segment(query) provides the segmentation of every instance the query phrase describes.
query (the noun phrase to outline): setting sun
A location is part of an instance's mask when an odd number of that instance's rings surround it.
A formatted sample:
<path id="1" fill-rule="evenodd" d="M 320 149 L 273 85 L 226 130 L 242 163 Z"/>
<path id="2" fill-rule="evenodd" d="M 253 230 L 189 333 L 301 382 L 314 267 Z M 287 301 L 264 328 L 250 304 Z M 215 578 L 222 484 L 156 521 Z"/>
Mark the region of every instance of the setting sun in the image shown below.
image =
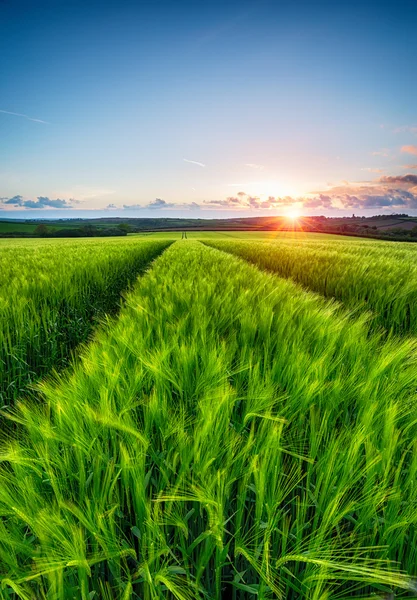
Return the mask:
<path id="1" fill-rule="evenodd" d="M 286 215 L 289 219 L 294 220 L 298 219 L 301 216 L 300 213 L 299 209 L 298 209 L 294 207 L 289 208 Z"/>

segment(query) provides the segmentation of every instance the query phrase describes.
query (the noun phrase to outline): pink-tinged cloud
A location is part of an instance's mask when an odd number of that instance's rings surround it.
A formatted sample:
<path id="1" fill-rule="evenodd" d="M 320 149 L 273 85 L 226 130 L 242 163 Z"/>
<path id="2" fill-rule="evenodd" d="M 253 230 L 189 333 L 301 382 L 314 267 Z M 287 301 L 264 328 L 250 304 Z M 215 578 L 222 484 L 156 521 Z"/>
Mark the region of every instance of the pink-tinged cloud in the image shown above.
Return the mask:
<path id="1" fill-rule="evenodd" d="M 333 209 L 357 210 L 364 209 L 385 209 L 389 208 L 397 210 L 417 209 L 417 175 L 413 174 L 391 176 L 383 176 L 371 181 L 353 182 L 343 181 L 339 186 L 329 185 L 327 190 L 318 190 L 301 197 L 281 196 L 260 197 L 240 190 L 236 195 L 217 200 L 207 200 L 197 206 L 203 209 L 210 209 L 244 211 L 251 210 L 255 211 L 270 210 L 277 214 L 285 212 L 285 208 L 295 205 L 301 210 L 331 211 Z M 162 201 L 159 205 L 162 209 Z"/>
<path id="2" fill-rule="evenodd" d="M 250 209 L 254 210 L 279 208 L 283 206 L 289 206 L 298 201 L 291 197 L 278 197 L 270 196 L 266 199 L 261 199 L 260 197 L 251 195 L 241 191 L 234 197 L 228 197 L 222 200 L 205 201 L 204 204 L 207 208 L 221 208 L 242 210 L 246 210 Z"/>
<path id="3" fill-rule="evenodd" d="M 157 198 L 145 204 L 122 205 L 124 210 L 138 210 L 151 209 L 155 211 L 190 210 L 233 210 L 237 212 L 242 211 L 272 211 L 276 215 L 285 213 L 285 209 L 294 205 L 300 210 L 329 211 L 333 209 L 358 210 L 390 209 L 403 211 L 417 209 L 417 174 L 408 173 L 403 175 L 396 175 L 382 176 L 375 180 L 355 182 L 342 181 L 338 186 L 329 184 L 325 190 L 317 190 L 300 197 L 282 196 L 257 196 L 240 190 L 236 195 L 216 200 L 207 200 L 200 203 L 195 202 L 178 204 Z M 0 197 L 0 210 L 11 206 L 23 209 L 41 209 L 51 208 L 70 209 L 80 202 L 73 199 L 68 200 L 39 197 L 35 200 L 25 200 L 20 194 L 10 198 L 6 197 Z M 113 204 L 108 204 L 106 210 L 114 210 L 120 208 Z M 416 169 L 417 165 L 409 165 Z"/>
<path id="4" fill-rule="evenodd" d="M 410 154 L 417 155 L 417 146 L 415 145 L 406 145 L 401 147 L 401 152 Z"/>
<path id="5" fill-rule="evenodd" d="M 329 209 L 333 208 L 333 205 L 331 196 L 324 194 L 318 194 L 320 195 L 307 199 L 303 199 L 303 208 L 311 209 L 314 208 L 322 208 Z"/>
<path id="6" fill-rule="evenodd" d="M 411 174 L 395 176 L 386 176 L 379 178 L 378 182 L 385 184 L 394 184 L 409 185 L 407 184 L 417 185 L 417 175 Z"/>
<path id="7" fill-rule="evenodd" d="M 402 169 L 403 168 L 404 169 L 417 170 L 417 164 L 410 164 L 408 165 L 403 165 Z"/>
<path id="8" fill-rule="evenodd" d="M 376 209 L 391 208 L 404 210 L 405 209 L 417 209 L 417 175 L 408 174 L 395 176 L 383 176 L 376 180 L 339 185 L 326 190 L 314 192 L 314 196 L 309 205 L 315 207 L 349 209 Z M 307 207 L 308 203 L 303 200 L 303 206 Z"/>
<path id="9" fill-rule="evenodd" d="M 237 195 L 221 200 L 207 201 L 203 204 L 208 208 L 243 210 L 272 210 L 276 213 L 286 207 L 296 205 L 298 209 L 318 210 L 347 209 L 351 210 L 392 208 L 396 209 L 417 209 L 417 175 L 409 174 L 394 176 L 383 176 L 376 180 L 355 183 L 345 182 L 338 186 L 330 186 L 326 191 L 316 191 L 302 197 L 278 197 L 270 196 L 266 199 L 251 195 L 241 191 Z"/>

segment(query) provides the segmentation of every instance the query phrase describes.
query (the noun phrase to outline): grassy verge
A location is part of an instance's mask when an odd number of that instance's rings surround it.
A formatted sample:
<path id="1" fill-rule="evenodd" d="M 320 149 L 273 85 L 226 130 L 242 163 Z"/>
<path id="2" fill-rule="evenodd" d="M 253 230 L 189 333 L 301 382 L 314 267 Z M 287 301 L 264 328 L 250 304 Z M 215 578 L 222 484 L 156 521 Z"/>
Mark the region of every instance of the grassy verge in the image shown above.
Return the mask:
<path id="1" fill-rule="evenodd" d="M 417 333 L 417 250 L 411 245 L 397 245 L 378 242 L 327 241 L 326 243 L 303 241 L 249 242 L 243 241 L 203 240 L 207 245 L 231 253 L 253 263 L 259 267 L 273 272 L 284 277 L 290 277 L 298 283 L 329 298 L 335 297 L 356 313 L 372 311 L 372 327 L 380 327 L 397 334 Z"/>
<path id="2" fill-rule="evenodd" d="M 26 390 L 29 385 L 53 368 L 61 368 L 67 365 L 73 349 L 81 342 L 86 340 L 97 318 L 116 310 L 120 303 L 120 295 L 145 267 L 165 248 L 169 245 L 170 241 L 136 242 L 132 240 L 102 240 L 97 242 L 73 241 L 50 243 L 40 241 L 36 244 L 2 244 L 0 263 L 2 278 L 0 285 L 0 406 L 11 404 Z"/>
<path id="3" fill-rule="evenodd" d="M 417 562 L 416 416 L 416 341 L 384 341 L 369 333 L 364 319 L 350 320 L 335 305 L 284 280 L 260 271 L 245 262 L 195 242 L 180 242 L 170 247 L 131 291 L 117 321 L 109 321 L 70 372 L 38 387 L 44 402 L 20 403 L 13 416 L 27 431 L 21 440 L 3 444 L 0 483 L 0 571 L 3 585 L 0 597 L 79 599 L 244 599 L 253 597 L 291 599 L 370 598 L 372 593 L 412 596 Z"/>

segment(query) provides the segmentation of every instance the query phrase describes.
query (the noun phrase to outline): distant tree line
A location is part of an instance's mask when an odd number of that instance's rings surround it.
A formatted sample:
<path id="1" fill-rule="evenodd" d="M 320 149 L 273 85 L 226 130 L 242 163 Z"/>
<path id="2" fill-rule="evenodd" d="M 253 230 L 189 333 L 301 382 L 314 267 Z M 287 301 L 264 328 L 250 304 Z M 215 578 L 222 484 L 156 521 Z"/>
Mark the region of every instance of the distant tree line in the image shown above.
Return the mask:
<path id="1" fill-rule="evenodd" d="M 51 227 L 44 223 L 39 223 L 32 232 L 4 232 L 0 233 L 0 238 L 71 238 L 94 237 L 126 236 L 131 230 L 130 226 L 124 223 L 108 227 L 97 227 L 89 223 L 78 228 L 73 227 L 67 228 L 57 228 Z"/>

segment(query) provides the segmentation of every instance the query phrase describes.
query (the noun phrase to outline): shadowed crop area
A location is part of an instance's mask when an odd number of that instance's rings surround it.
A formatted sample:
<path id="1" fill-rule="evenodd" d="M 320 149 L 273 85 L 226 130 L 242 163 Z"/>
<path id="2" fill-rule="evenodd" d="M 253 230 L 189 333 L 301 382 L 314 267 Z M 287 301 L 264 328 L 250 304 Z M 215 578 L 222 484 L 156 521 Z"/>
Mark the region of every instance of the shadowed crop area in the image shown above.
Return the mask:
<path id="1" fill-rule="evenodd" d="M 67 365 L 72 351 L 80 343 L 86 340 L 98 318 L 116 310 L 120 304 L 120 295 L 147 265 L 170 244 L 168 240 L 138 242 L 118 239 L 113 241 L 90 240 L 75 242 L 71 240 L 51 241 L 2 241 L 0 245 L 0 271 L 2 276 L 0 282 L 0 405 L 10 405 L 30 384 L 53 368 L 61 368 Z"/>
<path id="2" fill-rule="evenodd" d="M 371 330 L 365 314 L 354 317 L 338 304 L 238 258 L 195 241 L 178 241 L 165 250 L 130 291 L 117 319 L 109 318 L 70 369 L 38 384 L 36 394 L 3 414 L 19 425 L 19 439 L 12 435 L 2 441 L 0 480 L 0 598 L 47 599 L 234 599 L 269 598 L 322 600 L 352 598 L 415 597 L 417 568 L 416 407 L 417 371 L 415 338 L 384 337 Z"/>

